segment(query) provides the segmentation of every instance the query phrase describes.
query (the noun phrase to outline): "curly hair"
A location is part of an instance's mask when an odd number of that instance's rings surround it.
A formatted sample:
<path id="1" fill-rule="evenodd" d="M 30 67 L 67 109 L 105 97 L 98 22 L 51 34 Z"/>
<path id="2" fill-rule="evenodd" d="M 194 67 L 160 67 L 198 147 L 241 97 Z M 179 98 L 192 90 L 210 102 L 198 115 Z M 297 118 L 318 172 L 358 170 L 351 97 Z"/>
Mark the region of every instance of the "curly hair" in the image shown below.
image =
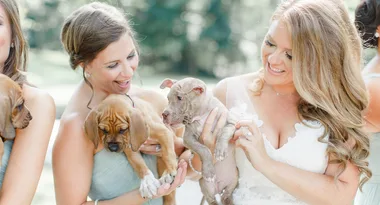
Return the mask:
<path id="1" fill-rule="evenodd" d="M 364 0 L 360 2 L 360 4 L 356 7 L 355 12 L 355 24 L 359 31 L 361 37 L 363 41 L 363 46 L 369 48 L 376 48 L 378 45 L 378 37 L 375 37 L 375 35 L 377 28 L 380 24 L 380 0 Z"/>
<path id="2" fill-rule="evenodd" d="M 298 104 L 298 112 L 300 119 L 313 120 L 319 121 L 325 128 L 325 133 L 318 140 L 328 144 L 327 154 L 335 159 L 328 162 L 339 164 L 339 169 L 335 176 L 336 180 L 346 168 L 348 162 L 353 163 L 363 175 L 360 182 L 360 188 L 373 175 L 368 167 L 369 143 L 369 138 L 362 128 L 364 123 L 362 112 L 368 105 L 368 98 L 364 82 L 360 72 L 362 52 L 360 38 L 354 25 L 350 20 L 348 13 L 342 2 L 335 0 L 325 0 L 321 1 L 311 0 L 287 0 L 278 6 L 273 16 L 272 21 L 278 20 L 284 22 L 291 35 L 292 43 L 292 57 L 293 81 L 296 89 L 301 98 Z M 261 76 L 252 84 L 251 88 L 255 95 L 260 95 L 264 82 L 262 69 Z M 328 135 L 328 141 L 323 138 Z"/>

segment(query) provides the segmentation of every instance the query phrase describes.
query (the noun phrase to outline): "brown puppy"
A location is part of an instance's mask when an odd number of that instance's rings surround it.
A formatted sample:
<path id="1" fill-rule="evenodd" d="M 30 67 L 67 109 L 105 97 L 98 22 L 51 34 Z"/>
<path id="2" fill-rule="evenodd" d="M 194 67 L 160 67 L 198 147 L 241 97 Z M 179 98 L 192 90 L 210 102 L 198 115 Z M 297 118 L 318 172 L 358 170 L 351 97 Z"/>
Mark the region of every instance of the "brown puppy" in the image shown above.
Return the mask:
<path id="1" fill-rule="evenodd" d="M 6 75 L 0 74 L 0 137 L 2 138 L 0 141 L 0 167 L 1 165 L 1 160 L 3 153 L 3 140 L 13 140 L 16 135 L 15 129 L 22 129 L 28 126 L 29 122 L 32 118 L 31 114 L 27 108 L 24 104 L 24 100 L 22 90 L 20 86 Z"/>
<path id="2" fill-rule="evenodd" d="M 131 99 L 124 95 L 109 95 L 106 99 L 89 113 L 85 122 L 85 132 L 88 138 L 94 143 L 96 148 L 101 142 L 106 149 L 112 152 L 124 152 L 135 171 L 141 179 L 140 192 L 141 196 L 149 198 L 156 194 L 158 187 L 164 183 L 172 183 L 177 172 L 177 164 L 176 155 L 174 149 L 174 133 L 165 126 L 158 112 L 154 109 L 150 103 L 142 99 L 138 98 Z M 158 173 L 160 176 L 160 180 L 156 179 L 145 163 L 139 151 L 140 146 L 148 139 L 148 137 L 159 142 L 162 152 L 162 157 L 157 158 Z M 175 205 L 175 193 L 173 192 L 169 195 L 164 197 L 164 205 Z"/>

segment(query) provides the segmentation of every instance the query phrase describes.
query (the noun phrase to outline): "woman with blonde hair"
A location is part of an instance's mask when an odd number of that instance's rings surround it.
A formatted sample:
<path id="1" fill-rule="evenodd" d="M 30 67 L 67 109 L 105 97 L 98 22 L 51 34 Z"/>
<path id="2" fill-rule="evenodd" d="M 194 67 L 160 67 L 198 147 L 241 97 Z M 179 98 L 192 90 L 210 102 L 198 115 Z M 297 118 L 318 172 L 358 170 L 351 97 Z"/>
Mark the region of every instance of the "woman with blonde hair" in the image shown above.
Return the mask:
<path id="1" fill-rule="evenodd" d="M 0 175 L 0 204 L 31 204 L 33 199 L 43 167 L 48 144 L 55 119 L 55 107 L 53 99 L 45 92 L 37 88 L 30 85 L 27 81 L 25 74 L 26 70 L 27 52 L 27 44 L 22 32 L 18 7 L 15 0 L 0 0 L 0 73 L 5 74 L 16 82 L 21 85 L 26 106 L 29 110 L 33 118 L 25 129 L 20 130 L 16 130 L 16 136 L 14 140 L 6 140 L 4 143 L 4 151 Z"/>
<path id="2" fill-rule="evenodd" d="M 239 205 L 257 204 L 264 205 L 324 204 L 352 204 L 357 188 L 362 186 L 371 175 L 366 159 L 369 153 L 369 139 L 362 129 L 363 124 L 362 111 L 366 108 L 368 100 L 364 83 L 360 73 L 361 46 L 359 37 L 346 9 L 341 1 L 331 0 L 288 0 L 281 3 L 273 14 L 268 32 L 262 45 L 262 53 L 263 70 L 222 80 L 214 89 L 214 93 L 232 112 L 240 116 L 241 121 L 235 126 L 239 129 L 235 132 L 234 141 L 236 148 L 236 159 L 239 170 L 239 184 L 234 193 L 234 204 Z M 204 136 L 205 143 L 211 147 L 215 140 Z M 195 157 L 192 162 L 194 170 L 201 170 Z M 361 173 L 364 177 L 358 180 Z"/>
<path id="3" fill-rule="evenodd" d="M 370 100 L 369 105 L 365 112 L 365 117 L 366 123 L 365 127 L 368 132 L 372 133 L 370 140 L 370 146 L 369 167 L 373 174 L 372 178 L 364 185 L 363 190 L 358 190 L 355 200 L 355 204 L 360 205 L 376 205 L 380 204 L 380 60 L 379 56 L 380 50 L 379 46 L 380 22 L 380 1 L 368 1 L 362 1 L 357 7 L 355 13 L 355 22 L 363 41 L 364 48 L 365 47 L 377 48 L 377 53 L 368 64 L 367 64 L 362 72 L 365 82 L 369 92 Z"/>

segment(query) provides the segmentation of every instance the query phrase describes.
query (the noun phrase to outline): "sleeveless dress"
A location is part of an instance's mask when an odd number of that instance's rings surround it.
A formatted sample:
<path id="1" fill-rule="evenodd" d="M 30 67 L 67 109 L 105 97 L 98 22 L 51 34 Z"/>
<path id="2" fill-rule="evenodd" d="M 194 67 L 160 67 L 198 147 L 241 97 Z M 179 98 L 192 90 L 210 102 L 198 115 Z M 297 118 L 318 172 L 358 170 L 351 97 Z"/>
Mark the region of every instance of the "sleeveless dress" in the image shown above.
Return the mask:
<path id="1" fill-rule="evenodd" d="M 362 192 L 358 189 L 355 199 L 355 205 L 380 205 L 380 132 L 379 132 L 372 135 L 370 139 L 370 148 L 369 163 L 369 167 L 373 174 L 370 180 L 364 184 Z M 364 76 L 365 80 L 376 78 L 380 81 L 380 74 L 371 74 L 373 75 Z"/>
<path id="2" fill-rule="evenodd" d="M 2 160 L 2 165 L 0 169 L 0 189 L 1 189 L 3 182 L 4 176 L 8 165 L 8 161 L 12 150 L 14 140 L 6 140 L 4 143 L 4 153 L 1 160 Z"/>
<path id="3" fill-rule="evenodd" d="M 265 148 L 269 156 L 273 159 L 307 171 L 324 174 L 327 166 L 328 160 L 326 153 L 327 144 L 318 141 L 318 138 L 322 136 L 325 128 L 317 121 L 304 121 L 308 126 L 301 123 L 295 124 L 296 135 L 288 138 L 288 142 L 278 149 L 274 148 L 263 133 Z M 288 205 L 305 204 L 283 190 L 273 183 L 253 167 L 247 158 L 243 150 L 236 148 L 236 160 L 239 173 L 239 184 L 233 194 L 234 205 Z M 227 108 L 241 119 L 253 119 L 260 128 L 265 122 L 261 121 L 255 111 L 253 105 L 249 96 L 249 92 L 242 83 L 236 80 L 230 79 L 227 82 L 226 102 Z"/>
<path id="4" fill-rule="evenodd" d="M 109 152 L 105 148 L 94 155 L 94 164 L 93 168 L 91 185 L 89 195 L 90 198 L 94 201 L 98 199 L 100 200 L 108 200 L 122 195 L 127 192 L 140 188 L 140 180 L 132 167 L 127 159 L 126 155 L 123 153 L 119 153 Z M 156 163 L 157 161 L 155 156 L 142 154 L 145 162 L 156 178 L 158 177 Z M 153 199 L 143 204 L 145 205 L 162 205 L 163 201 L 161 197 L 157 199 Z"/>

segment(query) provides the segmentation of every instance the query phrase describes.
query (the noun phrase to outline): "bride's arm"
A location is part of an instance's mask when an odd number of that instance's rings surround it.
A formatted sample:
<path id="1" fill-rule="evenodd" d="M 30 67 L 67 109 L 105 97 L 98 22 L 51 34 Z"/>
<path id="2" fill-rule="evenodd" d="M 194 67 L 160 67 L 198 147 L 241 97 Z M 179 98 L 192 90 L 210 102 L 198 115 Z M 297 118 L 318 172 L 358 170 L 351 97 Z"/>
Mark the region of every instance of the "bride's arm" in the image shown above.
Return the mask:
<path id="1" fill-rule="evenodd" d="M 262 173 L 270 180 L 285 191 L 294 196 L 309 204 L 324 205 L 344 205 L 350 205 L 354 198 L 359 182 L 359 173 L 358 168 L 348 161 L 346 170 L 340 175 L 336 181 L 334 179 L 334 175 L 338 170 L 338 166 L 335 164 L 329 164 L 324 175 L 299 169 L 290 165 L 275 161 L 271 159 L 267 159 L 264 163 L 258 164 L 257 169 Z"/>

